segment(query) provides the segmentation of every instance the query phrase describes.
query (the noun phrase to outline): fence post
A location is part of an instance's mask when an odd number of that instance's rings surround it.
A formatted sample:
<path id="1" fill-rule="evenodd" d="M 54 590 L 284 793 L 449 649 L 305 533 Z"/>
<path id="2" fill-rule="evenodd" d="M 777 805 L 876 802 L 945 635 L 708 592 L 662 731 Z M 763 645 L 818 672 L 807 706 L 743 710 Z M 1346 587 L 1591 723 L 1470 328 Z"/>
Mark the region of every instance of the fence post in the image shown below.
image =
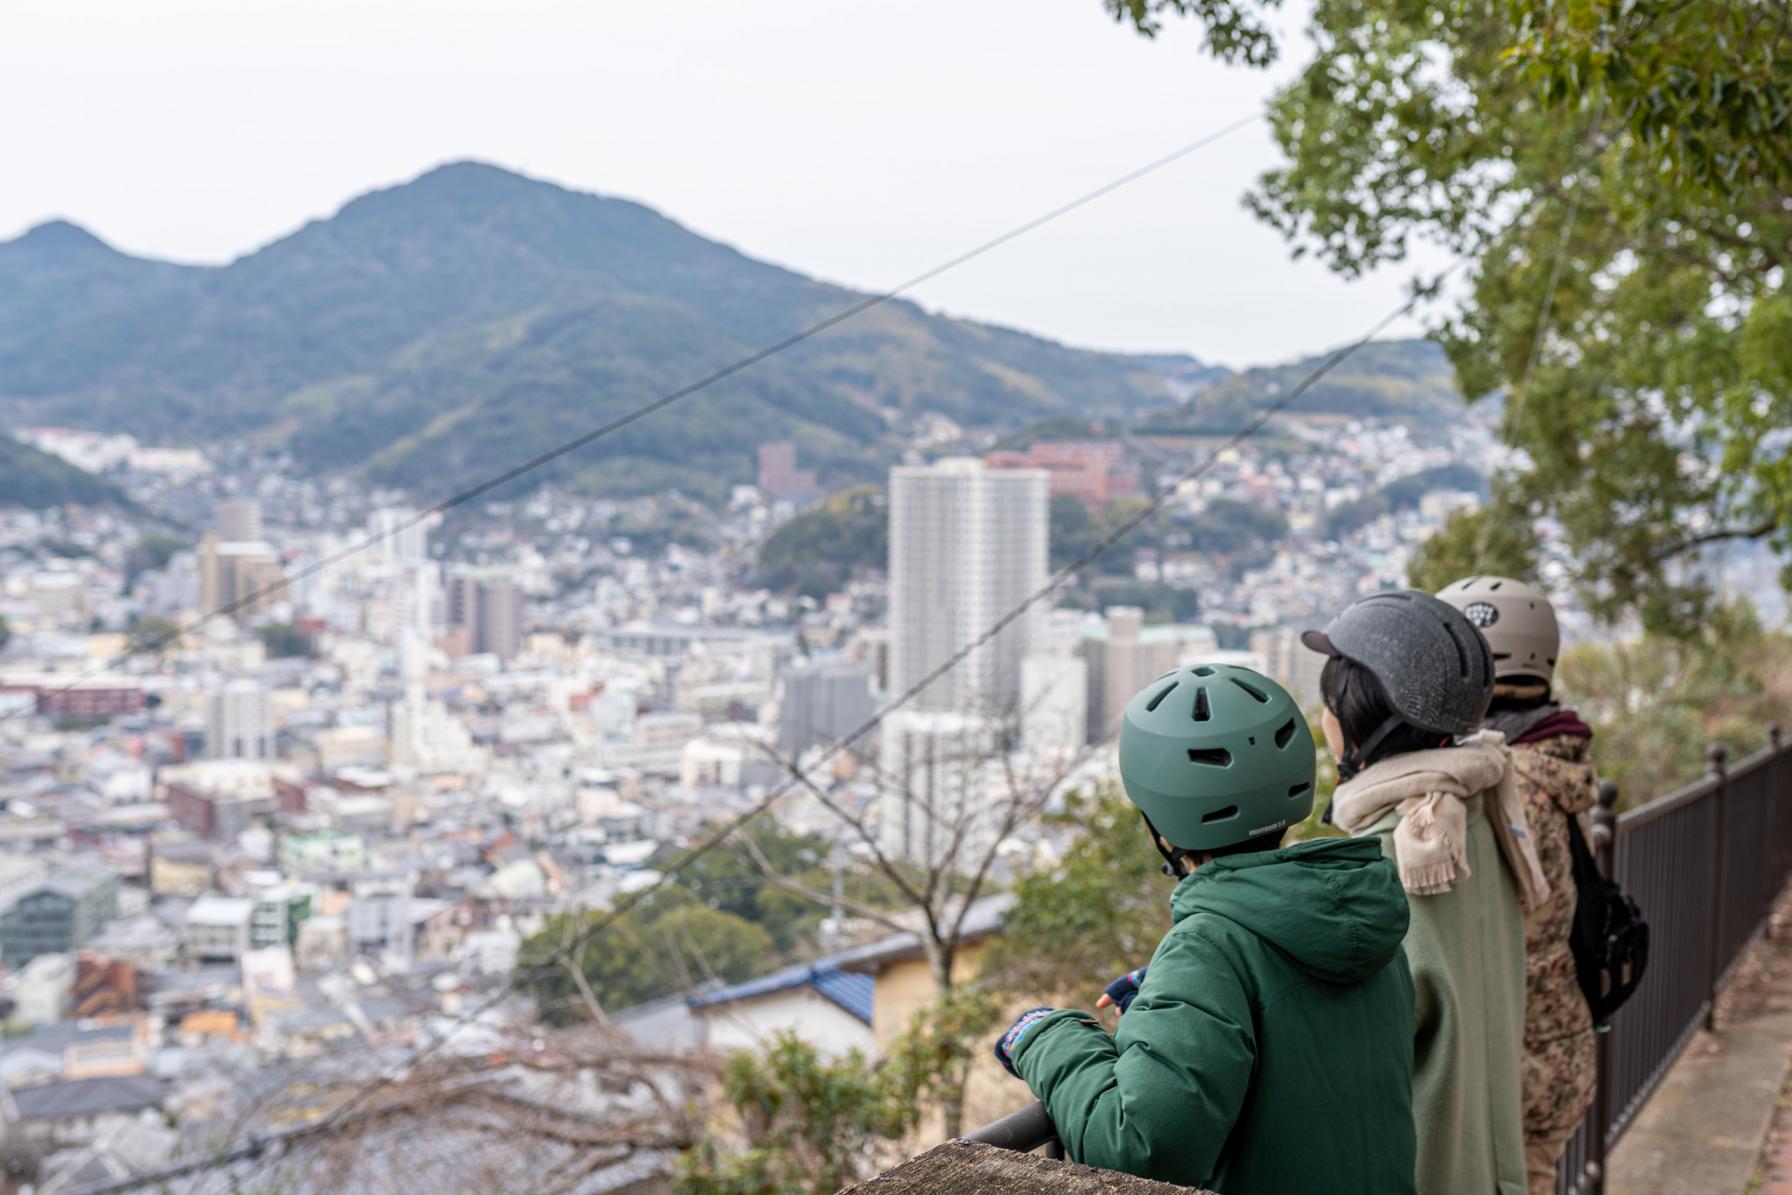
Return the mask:
<path id="1" fill-rule="evenodd" d="M 1712 743 L 1707 750 L 1710 773 L 1715 779 L 1712 839 L 1710 855 L 1710 921 L 1707 934 L 1707 986 L 1708 998 L 1705 1019 L 1705 1030 L 1715 1033 L 1719 981 L 1723 960 L 1721 956 L 1725 884 L 1724 876 L 1727 803 L 1727 749 L 1720 743 Z"/>
<path id="2" fill-rule="evenodd" d="M 1595 1035 L 1595 1090 L 1592 1131 L 1588 1135 L 1584 1195 L 1604 1195 L 1607 1141 L 1611 1119 L 1610 1097 L 1611 1081 L 1610 1032 L 1600 1032 Z M 1617 822 L 1616 805 L 1619 793 L 1615 782 L 1603 779 L 1599 784 L 1597 804 L 1590 812 L 1592 846 L 1599 869 L 1606 878 L 1615 878 L 1615 857 Z"/>
<path id="3" fill-rule="evenodd" d="M 1766 727 L 1770 758 L 1764 773 L 1767 786 L 1767 857 L 1770 874 L 1768 886 L 1769 900 L 1763 936 L 1770 940 L 1777 938 L 1774 913 L 1785 881 L 1792 844 L 1784 841 L 1788 837 L 1784 819 L 1792 816 L 1792 810 L 1781 809 L 1792 793 L 1780 793 L 1778 783 L 1786 769 L 1781 757 L 1784 750 L 1781 725 L 1775 721 Z"/>

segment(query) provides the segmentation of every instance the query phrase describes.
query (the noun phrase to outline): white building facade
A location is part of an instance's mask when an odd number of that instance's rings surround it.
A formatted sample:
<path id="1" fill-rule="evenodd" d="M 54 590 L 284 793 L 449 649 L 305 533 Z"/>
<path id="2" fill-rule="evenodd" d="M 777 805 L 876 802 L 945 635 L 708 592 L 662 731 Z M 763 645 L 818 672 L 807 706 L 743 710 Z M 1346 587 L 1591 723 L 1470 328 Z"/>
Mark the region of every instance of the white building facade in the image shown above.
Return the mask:
<path id="1" fill-rule="evenodd" d="M 270 695 L 266 689 L 251 680 L 235 680 L 227 683 L 207 698 L 206 749 L 210 758 L 221 759 L 269 760 L 275 756 L 273 719 Z"/>
<path id="2" fill-rule="evenodd" d="M 990 470 L 975 458 L 950 458 L 928 466 L 900 466 L 890 471 L 889 620 L 891 631 L 889 694 L 897 700 L 1037 593 L 1047 580 L 1048 474 L 1042 470 Z M 1020 699 L 1021 664 L 1039 637 L 1043 612 L 1036 606 L 1024 612 L 906 704 L 910 709 L 1010 716 Z"/>

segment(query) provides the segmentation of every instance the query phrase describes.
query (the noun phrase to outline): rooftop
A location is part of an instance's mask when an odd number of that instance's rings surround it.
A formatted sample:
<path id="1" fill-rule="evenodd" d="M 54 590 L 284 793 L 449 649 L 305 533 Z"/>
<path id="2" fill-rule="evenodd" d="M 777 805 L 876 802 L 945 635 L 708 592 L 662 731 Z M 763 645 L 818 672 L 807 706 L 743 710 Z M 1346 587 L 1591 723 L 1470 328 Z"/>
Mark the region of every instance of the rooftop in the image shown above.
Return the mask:
<path id="1" fill-rule="evenodd" d="M 10 1093 L 20 1119 L 53 1119 L 87 1116 L 108 1112 L 134 1112 L 160 1104 L 163 1092 L 161 1081 L 151 1076 L 138 1075 L 61 1081 L 16 1089 Z"/>
<path id="2" fill-rule="evenodd" d="M 845 971 L 825 960 L 816 963 L 792 966 L 746 982 L 708 991 L 691 998 L 690 1003 L 694 1009 L 714 1007 L 752 999 L 807 986 L 866 1025 L 872 1025 L 875 981 L 870 975 Z"/>

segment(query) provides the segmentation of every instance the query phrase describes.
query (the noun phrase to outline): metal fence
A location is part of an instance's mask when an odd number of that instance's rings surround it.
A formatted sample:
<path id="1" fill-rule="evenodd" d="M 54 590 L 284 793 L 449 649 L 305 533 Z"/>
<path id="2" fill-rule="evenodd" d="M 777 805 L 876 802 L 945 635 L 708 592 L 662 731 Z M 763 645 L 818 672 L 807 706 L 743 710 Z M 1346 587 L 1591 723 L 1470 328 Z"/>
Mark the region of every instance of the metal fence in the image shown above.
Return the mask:
<path id="1" fill-rule="evenodd" d="M 1766 928 L 1774 903 L 1792 869 L 1792 751 L 1775 726 L 1765 747 L 1731 766 L 1722 747 L 1710 748 L 1710 773 L 1700 781 L 1619 815 L 1616 787 L 1606 782 L 1592 815 L 1594 847 L 1604 874 L 1615 877 L 1638 903 L 1650 925 L 1650 963 L 1642 984 L 1597 1041 L 1598 1090 L 1594 1104 L 1561 1160 L 1558 1183 L 1560 1195 L 1602 1195 L 1606 1158 L 1698 1028 L 1711 1026 L 1717 1000 L 1749 947 Z M 1063 1156 L 1043 1104 L 1036 1104 L 968 1134 L 966 1139 L 1027 1151 L 1043 1147 L 1050 1156 Z"/>
<path id="2" fill-rule="evenodd" d="M 1650 925 L 1650 964 L 1643 983 L 1598 1041 L 1598 1091 L 1594 1105 L 1562 1158 L 1557 1189 L 1564 1195 L 1598 1195 L 1603 1192 L 1607 1157 L 1696 1032 L 1712 1026 L 1717 1000 L 1755 939 L 1766 929 L 1773 906 L 1792 868 L 1792 753 L 1773 726 L 1766 747 L 1731 765 L 1722 746 L 1711 747 L 1706 778 L 1623 814 L 1615 813 L 1617 791 L 1607 783 L 1592 815 L 1595 848 L 1603 872 L 1616 878 L 1639 904 Z"/>

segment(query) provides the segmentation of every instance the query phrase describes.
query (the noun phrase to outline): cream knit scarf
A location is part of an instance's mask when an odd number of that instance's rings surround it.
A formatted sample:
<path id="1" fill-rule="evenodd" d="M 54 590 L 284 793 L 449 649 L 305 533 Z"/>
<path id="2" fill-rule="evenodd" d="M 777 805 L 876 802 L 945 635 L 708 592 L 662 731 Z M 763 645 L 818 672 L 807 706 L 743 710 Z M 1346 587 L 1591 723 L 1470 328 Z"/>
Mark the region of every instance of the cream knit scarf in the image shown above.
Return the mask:
<path id="1" fill-rule="evenodd" d="M 1548 884 L 1539 862 L 1503 734 L 1485 730 L 1454 747 L 1408 752 L 1383 759 L 1338 786 L 1333 798 L 1334 822 L 1348 833 L 1357 833 L 1393 809 L 1401 816 L 1393 836 L 1396 863 L 1405 889 L 1416 896 L 1443 893 L 1471 875 L 1467 860 L 1467 798 L 1479 792 L 1504 857 L 1517 880 L 1525 910 L 1536 909 L 1548 896 Z"/>

